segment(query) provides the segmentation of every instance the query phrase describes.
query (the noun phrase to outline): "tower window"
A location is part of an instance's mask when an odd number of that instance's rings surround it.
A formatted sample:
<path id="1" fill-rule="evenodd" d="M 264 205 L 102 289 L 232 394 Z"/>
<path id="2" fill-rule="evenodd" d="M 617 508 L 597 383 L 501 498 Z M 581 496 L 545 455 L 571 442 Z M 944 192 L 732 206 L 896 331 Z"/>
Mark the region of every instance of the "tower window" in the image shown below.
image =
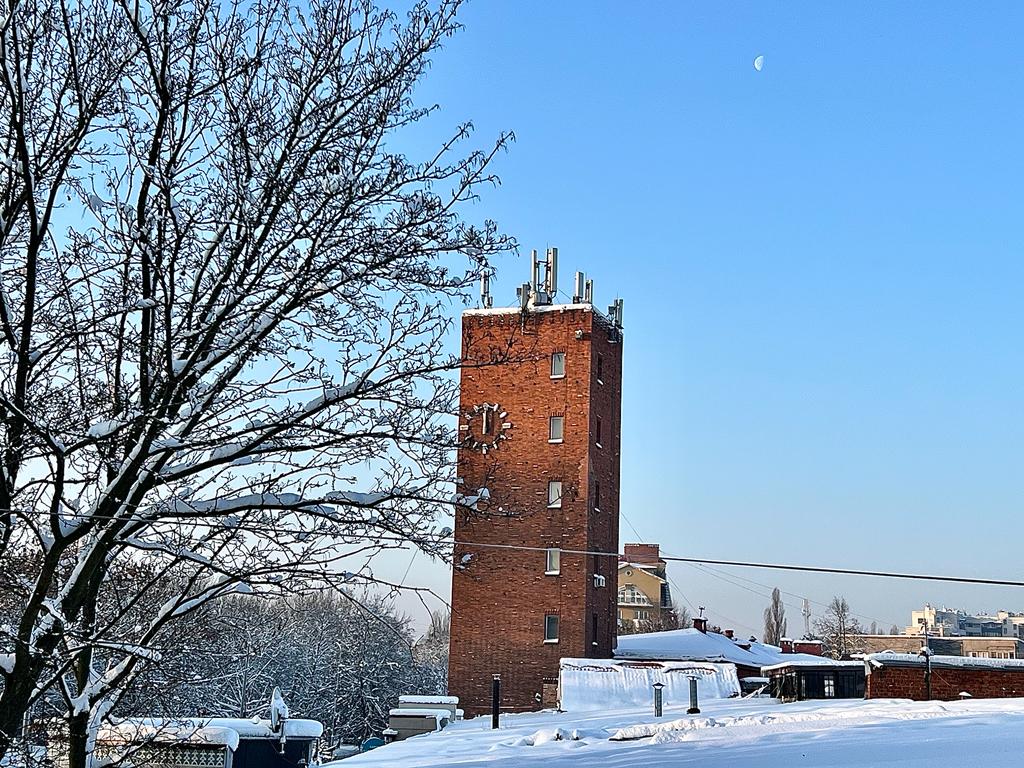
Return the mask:
<path id="1" fill-rule="evenodd" d="M 549 481 L 548 486 L 548 507 L 551 508 L 562 507 L 562 481 Z"/>
<path id="2" fill-rule="evenodd" d="M 596 363 L 596 374 L 598 382 L 599 383 L 603 384 L 603 356 L 598 353 Z"/>
<path id="3" fill-rule="evenodd" d="M 560 549 L 556 548 L 548 548 L 546 551 L 546 556 L 545 575 L 558 575 L 560 572 Z"/>
<path id="4" fill-rule="evenodd" d="M 559 639 L 559 616 L 556 614 L 549 614 L 545 616 L 545 623 L 544 627 L 545 631 L 544 643 L 558 643 Z"/>
<path id="5" fill-rule="evenodd" d="M 602 447 L 602 420 L 599 415 L 596 420 L 596 443 L 597 447 Z"/>
<path id="6" fill-rule="evenodd" d="M 592 646 L 598 646 L 598 638 L 599 630 L 598 632 L 599 620 L 598 615 L 595 611 L 592 615 Z"/>
<path id="7" fill-rule="evenodd" d="M 564 435 L 564 416 L 551 416 L 549 419 L 549 442 L 562 442 Z"/>
<path id="8" fill-rule="evenodd" d="M 550 378 L 562 378 L 565 374 L 565 360 L 566 356 L 564 352 L 554 352 L 551 356 L 551 363 Z"/>
<path id="9" fill-rule="evenodd" d="M 599 481 L 595 481 L 594 490 L 593 507 L 595 511 L 600 512 L 600 506 L 601 502 L 600 497 L 601 490 Z"/>

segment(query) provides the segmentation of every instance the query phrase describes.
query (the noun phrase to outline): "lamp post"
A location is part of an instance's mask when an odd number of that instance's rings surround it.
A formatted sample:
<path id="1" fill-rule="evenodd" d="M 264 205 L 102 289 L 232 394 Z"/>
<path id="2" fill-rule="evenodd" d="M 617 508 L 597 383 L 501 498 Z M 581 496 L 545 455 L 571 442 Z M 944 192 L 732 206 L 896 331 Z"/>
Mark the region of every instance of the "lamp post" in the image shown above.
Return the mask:
<path id="1" fill-rule="evenodd" d="M 491 713 L 491 729 L 499 729 L 500 684 L 500 674 L 493 674 L 492 680 Z"/>
<path id="2" fill-rule="evenodd" d="M 690 690 L 690 706 L 686 714 L 699 714 L 697 684 L 698 678 L 694 675 L 689 676 Z"/>
<path id="3" fill-rule="evenodd" d="M 931 658 L 932 654 L 929 642 L 929 633 L 927 621 L 924 628 L 924 644 L 919 654 L 925 657 L 925 676 L 924 680 L 925 686 L 925 697 L 928 702 L 932 698 L 931 693 Z"/>
<path id="4" fill-rule="evenodd" d="M 654 716 L 659 718 L 662 717 L 663 711 L 663 691 L 664 685 L 661 683 L 656 683 L 652 685 L 654 692 Z"/>

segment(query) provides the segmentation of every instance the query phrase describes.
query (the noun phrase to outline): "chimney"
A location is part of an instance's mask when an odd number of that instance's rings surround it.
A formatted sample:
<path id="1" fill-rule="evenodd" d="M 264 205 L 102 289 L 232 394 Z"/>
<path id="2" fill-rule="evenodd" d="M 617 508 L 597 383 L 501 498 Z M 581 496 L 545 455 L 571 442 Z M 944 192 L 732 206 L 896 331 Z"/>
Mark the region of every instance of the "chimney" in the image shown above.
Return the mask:
<path id="1" fill-rule="evenodd" d="M 727 629 L 723 631 L 723 634 L 730 639 L 734 639 L 734 631 L 731 629 Z"/>
<path id="2" fill-rule="evenodd" d="M 782 638 L 779 642 L 782 654 L 789 654 L 794 653 L 794 644 L 792 640 L 788 638 Z"/>
<path id="3" fill-rule="evenodd" d="M 693 627 L 702 633 L 706 634 L 707 630 L 707 618 L 703 617 L 696 617 L 692 619 Z"/>
<path id="4" fill-rule="evenodd" d="M 657 565 L 660 560 L 660 547 L 658 544 L 636 543 L 626 543 L 623 548 L 623 552 L 627 561 L 639 564 L 648 564 Z"/>

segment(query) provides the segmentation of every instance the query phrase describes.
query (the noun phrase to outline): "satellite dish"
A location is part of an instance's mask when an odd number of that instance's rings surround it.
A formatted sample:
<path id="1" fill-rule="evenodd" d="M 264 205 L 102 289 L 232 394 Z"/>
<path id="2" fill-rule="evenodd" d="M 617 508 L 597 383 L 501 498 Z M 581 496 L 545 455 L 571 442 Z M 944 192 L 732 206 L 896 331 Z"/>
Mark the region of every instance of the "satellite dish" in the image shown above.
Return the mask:
<path id="1" fill-rule="evenodd" d="M 765 59 L 764 55 L 759 55 L 753 60 L 753 65 L 756 71 L 760 72 L 763 68 Z"/>

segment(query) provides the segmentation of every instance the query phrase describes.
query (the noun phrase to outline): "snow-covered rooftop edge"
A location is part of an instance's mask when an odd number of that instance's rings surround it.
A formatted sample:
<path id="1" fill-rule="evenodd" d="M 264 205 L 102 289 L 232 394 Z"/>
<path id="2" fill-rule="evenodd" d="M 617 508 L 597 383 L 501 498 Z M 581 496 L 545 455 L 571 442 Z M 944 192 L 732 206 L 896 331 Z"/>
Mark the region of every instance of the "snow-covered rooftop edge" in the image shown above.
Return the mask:
<path id="1" fill-rule="evenodd" d="M 237 748 L 239 739 L 275 739 L 281 735 L 272 729 L 270 720 L 235 718 L 126 718 L 101 728 L 97 738 L 101 741 L 123 743 L 135 743 L 151 741 L 214 745 L 224 745 L 233 751 Z M 283 731 L 286 738 L 319 738 L 323 732 L 323 724 L 314 720 L 289 718 L 283 722 Z"/>
<path id="2" fill-rule="evenodd" d="M 824 668 L 863 667 L 863 662 L 859 660 L 836 660 L 826 657 L 819 657 L 812 659 L 807 658 L 801 655 L 801 657 L 774 664 L 762 666 L 762 671 L 770 671 L 794 667 L 813 668 L 819 667 Z"/>
<path id="3" fill-rule="evenodd" d="M 1002 659 L 936 655 L 931 655 L 931 663 L 933 667 L 959 668 L 998 669 L 1012 669 L 1024 671 L 1024 659 Z M 926 662 L 925 658 L 918 654 L 887 652 L 869 654 L 864 657 L 864 662 L 876 668 L 888 665 L 901 666 L 925 666 Z"/>
<path id="4" fill-rule="evenodd" d="M 611 325 L 612 321 L 607 315 L 590 303 L 569 303 L 561 304 L 530 305 L 527 313 L 578 311 L 593 312 L 598 319 L 606 324 Z M 463 315 L 478 316 L 490 315 L 495 316 L 520 314 L 522 310 L 519 305 L 504 307 L 478 308 L 470 308 L 463 310 Z"/>
<path id="5" fill-rule="evenodd" d="M 571 303 L 567 304 L 545 304 L 537 305 L 531 304 L 528 308 L 528 312 L 547 312 L 577 310 L 590 311 L 596 311 L 594 305 L 589 303 Z M 505 307 L 471 308 L 464 310 L 463 315 L 489 315 L 518 314 L 522 311 L 519 305 Z"/>

